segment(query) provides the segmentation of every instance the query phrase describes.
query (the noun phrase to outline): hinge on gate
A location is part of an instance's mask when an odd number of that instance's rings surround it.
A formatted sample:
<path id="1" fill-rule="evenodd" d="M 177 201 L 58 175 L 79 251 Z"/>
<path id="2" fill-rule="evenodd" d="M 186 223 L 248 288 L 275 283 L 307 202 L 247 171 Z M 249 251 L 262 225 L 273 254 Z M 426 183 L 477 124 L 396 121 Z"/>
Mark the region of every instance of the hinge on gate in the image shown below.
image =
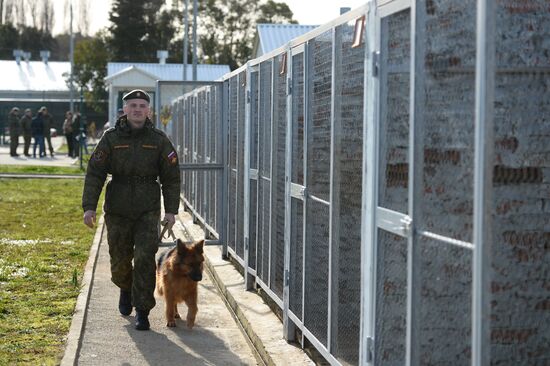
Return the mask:
<path id="1" fill-rule="evenodd" d="M 378 51 L 374 51 L 372 54 L 372 62 L 373 72 L 373 76 L 378 77 L 379 73 L 380 61 L 379 62 L 380 56 L 380 52 Z"/>
<path id="2" fill-rule="evenodd" d="M 244 245 L 245 247 L 245 251 L 248 251 L 249 249 L 249 238 L 247 237 L 243 238 L 245 239 Z"/>
<path id="3" fill-rule="evenodd" d="M 287 95 L 291 95 L 292 93 L 292 82 L 290 78 L 288 79 L 287 80 Z"/>
<path id="4" fill-rule="evenodd" d="M 247 93 L 246 96 L 246 100 L 248 104 L 252 101 L 251 100 L 250 90 L 247 90 L 246 93 Z"/>
<path id="5" fill-rule="evenodd" d="M 285 287 L 289 286 L 289 282 L 290 276 L 289 270 L 285 270 L 284 275 L 284 285 Z"/>
<path id="6" fill-rule="evenodd" d="M 373 362 L 374 360 L 374 339 L 371 337 L 367 337 L 367 349 L 366 362 L 369 363 Z"/>

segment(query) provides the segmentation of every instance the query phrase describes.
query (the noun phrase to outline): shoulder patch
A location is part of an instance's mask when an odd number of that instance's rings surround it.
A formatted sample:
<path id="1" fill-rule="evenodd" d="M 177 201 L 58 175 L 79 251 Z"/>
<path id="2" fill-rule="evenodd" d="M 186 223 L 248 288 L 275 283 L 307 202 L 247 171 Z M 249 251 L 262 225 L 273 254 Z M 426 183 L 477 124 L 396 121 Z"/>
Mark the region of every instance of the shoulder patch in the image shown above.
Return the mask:
<path id="1" fill-rule="evenodd" d="M 107 152 L 103 150 L 100 149 L 96 149 L 93 154 L 92 156 L 92 160 L 99 163 L 104 162 L 107 157 Z"/>
<path id="2" fill-rule="evenodd" d="M 178 159 L 177 154 L 174 149 L 167 155 L 167 159 L 170 164 L 174 165 L 178 163 Z"/>

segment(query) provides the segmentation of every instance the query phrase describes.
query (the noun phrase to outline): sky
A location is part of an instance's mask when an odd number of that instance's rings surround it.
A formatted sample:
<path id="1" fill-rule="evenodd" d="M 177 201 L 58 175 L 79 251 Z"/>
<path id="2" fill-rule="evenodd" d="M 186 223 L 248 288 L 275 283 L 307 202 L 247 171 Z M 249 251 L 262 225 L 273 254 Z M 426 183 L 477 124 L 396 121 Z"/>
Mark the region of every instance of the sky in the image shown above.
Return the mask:
<path id="1" fill-rule="evenodd" d="M 290 0 L 278 1 L 287 3 L 294 14 L 294 18 L 301 24 L 312 25 L 321 25 L 339 16 L 339 11 L 340 7 L 350 7 L 353 9 L 365 4 L 368 0 Z M 89 7 L 91 11 L 90 18 L 90 33 L 94 34 L 100 29 L 109 25 L 108 15 L 111 5 L 111 0 L 87 0 L 93 5 Z M 62 33 L 64 31 L 63 27 L 65 26 L 63 21 L 65 14 L 64 8 L 66 0 L 53 0 L 55 8 L 55 17 L 56 23 L 54 27 L 54 34 Z M 73 0 L 76 5 L 79 0 Z"/>

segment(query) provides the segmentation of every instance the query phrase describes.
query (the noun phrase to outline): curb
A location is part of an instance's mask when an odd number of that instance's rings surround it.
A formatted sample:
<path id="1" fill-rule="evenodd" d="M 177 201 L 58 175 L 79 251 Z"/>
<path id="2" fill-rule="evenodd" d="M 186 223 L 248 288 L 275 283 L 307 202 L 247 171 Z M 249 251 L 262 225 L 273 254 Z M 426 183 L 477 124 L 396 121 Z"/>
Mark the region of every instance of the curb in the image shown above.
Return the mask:
<path id="1" fill-rule="evenodd" d="M 69 175 L 49 174 L 51 175 L 45 174 L 28 174 L 6 173 L 1 173 L 0 178 L 4 178 L 25 179 L 84 179 L 86 175 Z"/>
<path id="2" fill-rule="evenodd" d="M 82 336 L 88 308 L 88 303 L 90 298 L 97 260 L 102 237 L 105 229 L 103 214 L 98 221 L 98 227 L 95 233 L 88 260 L 86 264 L 82 280 L 82 287 L 76 303 L 68 335 L 64 354 L 60 364 L 62 366 L 76 365 L 81 345 Z"/>

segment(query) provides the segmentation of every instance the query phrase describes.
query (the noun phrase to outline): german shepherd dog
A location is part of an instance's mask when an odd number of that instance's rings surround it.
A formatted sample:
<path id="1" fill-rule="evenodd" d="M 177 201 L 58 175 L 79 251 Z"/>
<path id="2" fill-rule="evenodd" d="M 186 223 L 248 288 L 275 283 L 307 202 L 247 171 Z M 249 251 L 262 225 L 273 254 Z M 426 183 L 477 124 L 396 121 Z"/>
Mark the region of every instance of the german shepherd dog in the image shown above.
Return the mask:
<path id="1" fill-rule="evenodd" d="M 177 307 L 177 303 L 185 302 L 188 308 L 187 319 L 187 325 L 190 329 L 194 326 L 196 314 L 198 310 L 197 303 L 197 289 L 198 281 L 202 281 L 203 264 L 204 260 L 203 253 L 204 240 L 196 242 L 190 244 L 186 244 L 177 238 L 177 245 L 161 255 L 157 262 L 156 281 L 156 294 L 160 296 L 164 296 L 165 302 L 165 314 L 168 327 L 176 327 L 175 319 L 180 317 Z"/>

